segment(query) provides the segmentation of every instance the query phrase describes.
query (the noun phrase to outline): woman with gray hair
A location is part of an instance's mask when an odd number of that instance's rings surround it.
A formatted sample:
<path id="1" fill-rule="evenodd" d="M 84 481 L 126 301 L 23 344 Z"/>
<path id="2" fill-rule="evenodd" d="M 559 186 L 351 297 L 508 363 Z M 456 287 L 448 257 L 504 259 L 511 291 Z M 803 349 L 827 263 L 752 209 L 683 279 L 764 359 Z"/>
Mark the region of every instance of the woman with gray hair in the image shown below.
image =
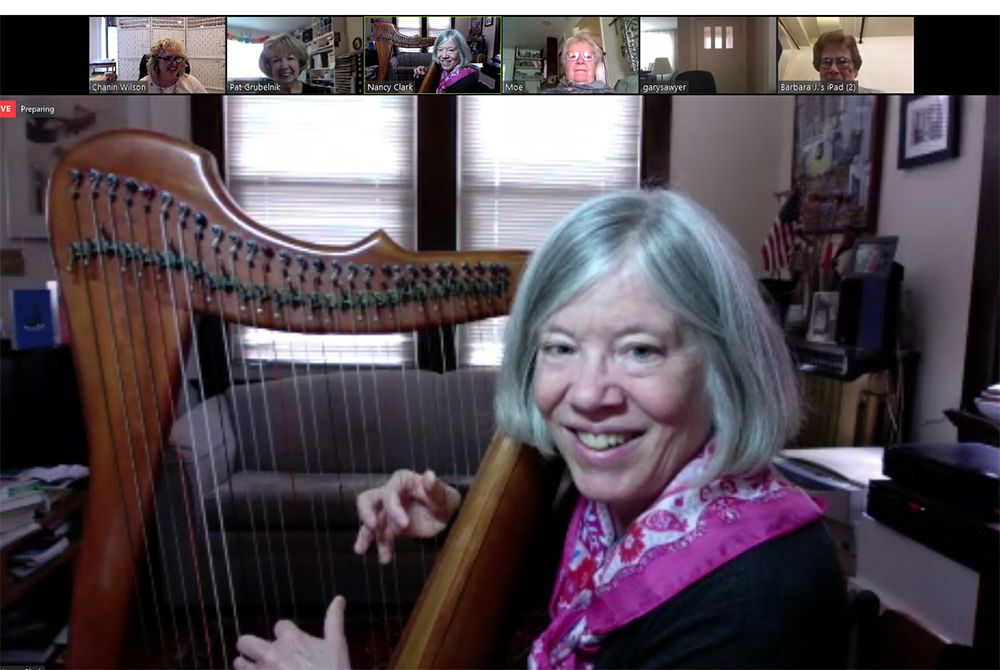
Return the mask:
<path id="1" fill-rule="evenodd" d="M 783 337 L 735 240 L 704 210 L 683 196 L 661 191 L 635 191 L 601 197 L 570 213 L 533 256 L 523 276 L 509 319 L 495 405 L 499 432 L 566 463 L 573 484 L 563 506 L 571 511 L 550 607 L 551 623 L 531 647 L 530 668 L 732 667 L 844 667 L 848 629 L 846 585 L 818 506 L 803 492 L 778 477 L 770 461 L 797 433 L 802 415 L 796 373 Z M 396 536 L 428 537 L 440 532 L 460 504 L 460 494 L 430 473 L 399 471 L 384 486 L 362 493 L 357 500 L 362 526 L 354 549 L 361 554 L 375 543 L 382 563 L 390 562 Z M 238 647 L 245 656 L 275 660 L 293 652 L 331 665 L 348 659 L 342 632 L 343 598 L 332 603 L 324 640 L 298 633 L 273 643 L 243 637 Z"/>
<path id="2" fill-rule="evenodd" d="M 432 56 L 433 62 L 439 67 L 431 69 L 431 76 L 436 77 L 435 81 L 421 82 L 420 88 L 438 93 L 470 93 L 478 91 L 478 70 L 470 65 L 472 58 L 471 50 L 461 33 L 453 29 L 446 29 L 439 34 L 433 46 Z M 427 76 L 428 68 L 420 65 L 414 71 L 414 76 L 418 78 Z"/>
<path id="3" fill-rule="evenodd" d="M 615 93 L 614 89 L 609 87 L 605 82 L 597 78 L 598 68 L 603 60 L 603 51 L 592 36 L 587 33 L 580 33 L 565 40 L 562 51 L 561 60 L 565 75 L 562 81 L 554 88 L 541 90 L 542 93 L 564 94 L 569 93 L 596 94 L 606 94 Z"/>
<path id="4" fill-rule="evenodd" d="M 139 80 L 147 82 L 147 92 L 152 93 L 162 94 L 187 93 L 207 93 L 207 90 L 197 78 L 185 71 L 189 65 L 183 46 L 178 40 L 170 38 L 164 38 L 152 45 L 147 62 L 147 70 L 148 74 Z"/>

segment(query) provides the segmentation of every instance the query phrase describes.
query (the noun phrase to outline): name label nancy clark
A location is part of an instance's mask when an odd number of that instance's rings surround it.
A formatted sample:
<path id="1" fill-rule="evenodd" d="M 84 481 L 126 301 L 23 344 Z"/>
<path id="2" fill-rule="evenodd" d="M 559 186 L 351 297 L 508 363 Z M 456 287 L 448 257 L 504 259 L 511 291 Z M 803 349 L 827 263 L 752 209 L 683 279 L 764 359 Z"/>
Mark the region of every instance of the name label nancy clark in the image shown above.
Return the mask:
<path id="1" fill-rule="evenodd" d="M 366 82 L 365 93 L 416 93 L 416 82 L 384 82 L 380 83 L 372 82 Z"/>

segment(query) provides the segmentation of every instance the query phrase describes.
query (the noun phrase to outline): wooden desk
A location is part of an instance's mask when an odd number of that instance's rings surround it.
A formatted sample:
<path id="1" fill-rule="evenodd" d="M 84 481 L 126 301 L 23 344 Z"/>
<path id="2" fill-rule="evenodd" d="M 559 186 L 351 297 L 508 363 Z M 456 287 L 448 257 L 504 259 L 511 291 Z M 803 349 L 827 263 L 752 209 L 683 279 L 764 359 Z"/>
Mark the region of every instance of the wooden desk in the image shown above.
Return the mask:
<path id="1" fill-rule="evenodd" d="M 61 567 L 73 561 L 79 552 L 80 546 L 79 539 L 70 534 L 71 545 L 67 550 L 35 572 L 22 580 L 12 578 L 10 571 L 10 557 L 26 548 L 43 533 L 53 529 L 67 519 L 79 515 L 81 520 L 87 498 L 87 491 L 71 490 L 52 506 L 50 512 L 38 521 L 41 528 L 10 544 L 0 552 L 0 610 L 5 609 L 31 591 L 38 585 Z"/>

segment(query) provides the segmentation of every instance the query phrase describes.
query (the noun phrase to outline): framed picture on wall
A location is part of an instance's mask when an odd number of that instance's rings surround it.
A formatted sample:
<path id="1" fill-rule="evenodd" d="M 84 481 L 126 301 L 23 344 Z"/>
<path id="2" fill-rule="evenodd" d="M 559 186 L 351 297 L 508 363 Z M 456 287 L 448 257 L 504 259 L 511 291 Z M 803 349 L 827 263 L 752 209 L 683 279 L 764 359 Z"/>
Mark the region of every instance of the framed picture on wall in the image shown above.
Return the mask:
<path id="1" fill-rule="evenodd" d="M 960 113 L 959 96 L 937 96 L 903 95 L 901 101 L 899 127 L 899 146 L 897 166 L 901 170 L 934 163 L 957 157 L 959 152 L 959 127 Z"/>
<path id="2" fill-rule="evenodd" d="M 483 17 L 472 17 L 470 27 L 470 34 L 481 34 L 482 30 Z"/>
<path id="3" fill-rule="evenodd" d="M 7 235 L 12 239 L 48 239 L 45 211 L 48 186 L 51 171 L 62 156 L 76 144 L 97 134 L 111 129 L 127 127 L 149 129 L 151 121 L 153 96 L 107 96 L 93 95 L 54 101 L 52 97 L 19 98 L 18 103 L 44 108 L 53 107 L 53 115 L 24 115 L 4 120 L 4 149 L 0 158 L 0 206 L 3 210 L 0 220 L 6 220 Z"/>
<path id="4" fill-rule="evenodd" d="M 802 226 L 806 232 L 842 232 L 849 229 L 871 233 L 876 231 L 884 131 L 885 98 L 877 95 L 854 95 L 850 96 L 797 96 L 796 101 L 792 177 L 792 190 L 798 190 L 802 197 Z"/>
<path id="5" fill-rule="evenodd" d="M 488 27 L 492 26 L 493 22 L 493 17 L 485 17 L 484 20 L 484 24 L 487 28 Z"/>

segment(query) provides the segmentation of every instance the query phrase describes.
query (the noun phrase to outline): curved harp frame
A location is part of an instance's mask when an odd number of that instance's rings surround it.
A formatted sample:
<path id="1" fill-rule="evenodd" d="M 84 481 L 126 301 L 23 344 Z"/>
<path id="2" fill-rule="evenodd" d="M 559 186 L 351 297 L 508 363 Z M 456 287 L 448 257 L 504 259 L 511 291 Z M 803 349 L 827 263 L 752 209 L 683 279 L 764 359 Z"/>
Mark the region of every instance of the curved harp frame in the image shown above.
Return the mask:
<path id="1" fill-rule="evenodd" d="M 154 576 L 139 560 L 149 543 L 154 488 L 162 467 L 162 445 L 171 428 L 184 374 L 181 366 L 194 342 L 194 312 L 215 315 L 227 322 L 304 333 L 347 333 L 394 332 L 468 322 L 507 313 L 528 254 L 524 252 L 408 252 L 379 232 L 348 248 L 303 243 L 265 228 L 243 213 L 226 190 L 210 153 L 168 137 L 142 131 L 114 131 L 86 140 L 69 151 L 54 170 L 48 192 L 49 237 L 67 313 L 90 450 L 91 483 L 85 530 L 74 587 L 68 668 L 120 668 L 138 583 Z M 392 664 L 401 667 L 475 667 L 495 664 L 504 620 L 510 615 L 517 589 L 512 587 L 555 492 L 556 473 L 527 448 L 498 436 L 493 442 L 397 649 Z"/>
<path id="2" fill-rule="evenodd" d="M 405 35 L 398 32 L 393 24 L 389 22 L 379 22 L 373 26 L 379 66 L 377 77 L 377 81 L 384 81 L 386 76 L 393 46 L 398 46 L 418 48 L 433 46 L 437 38 Z M 416 92 L 421 93 L 434 93 L 431 83 L 437 79 L 440 66 L 433 61 Z"/>

